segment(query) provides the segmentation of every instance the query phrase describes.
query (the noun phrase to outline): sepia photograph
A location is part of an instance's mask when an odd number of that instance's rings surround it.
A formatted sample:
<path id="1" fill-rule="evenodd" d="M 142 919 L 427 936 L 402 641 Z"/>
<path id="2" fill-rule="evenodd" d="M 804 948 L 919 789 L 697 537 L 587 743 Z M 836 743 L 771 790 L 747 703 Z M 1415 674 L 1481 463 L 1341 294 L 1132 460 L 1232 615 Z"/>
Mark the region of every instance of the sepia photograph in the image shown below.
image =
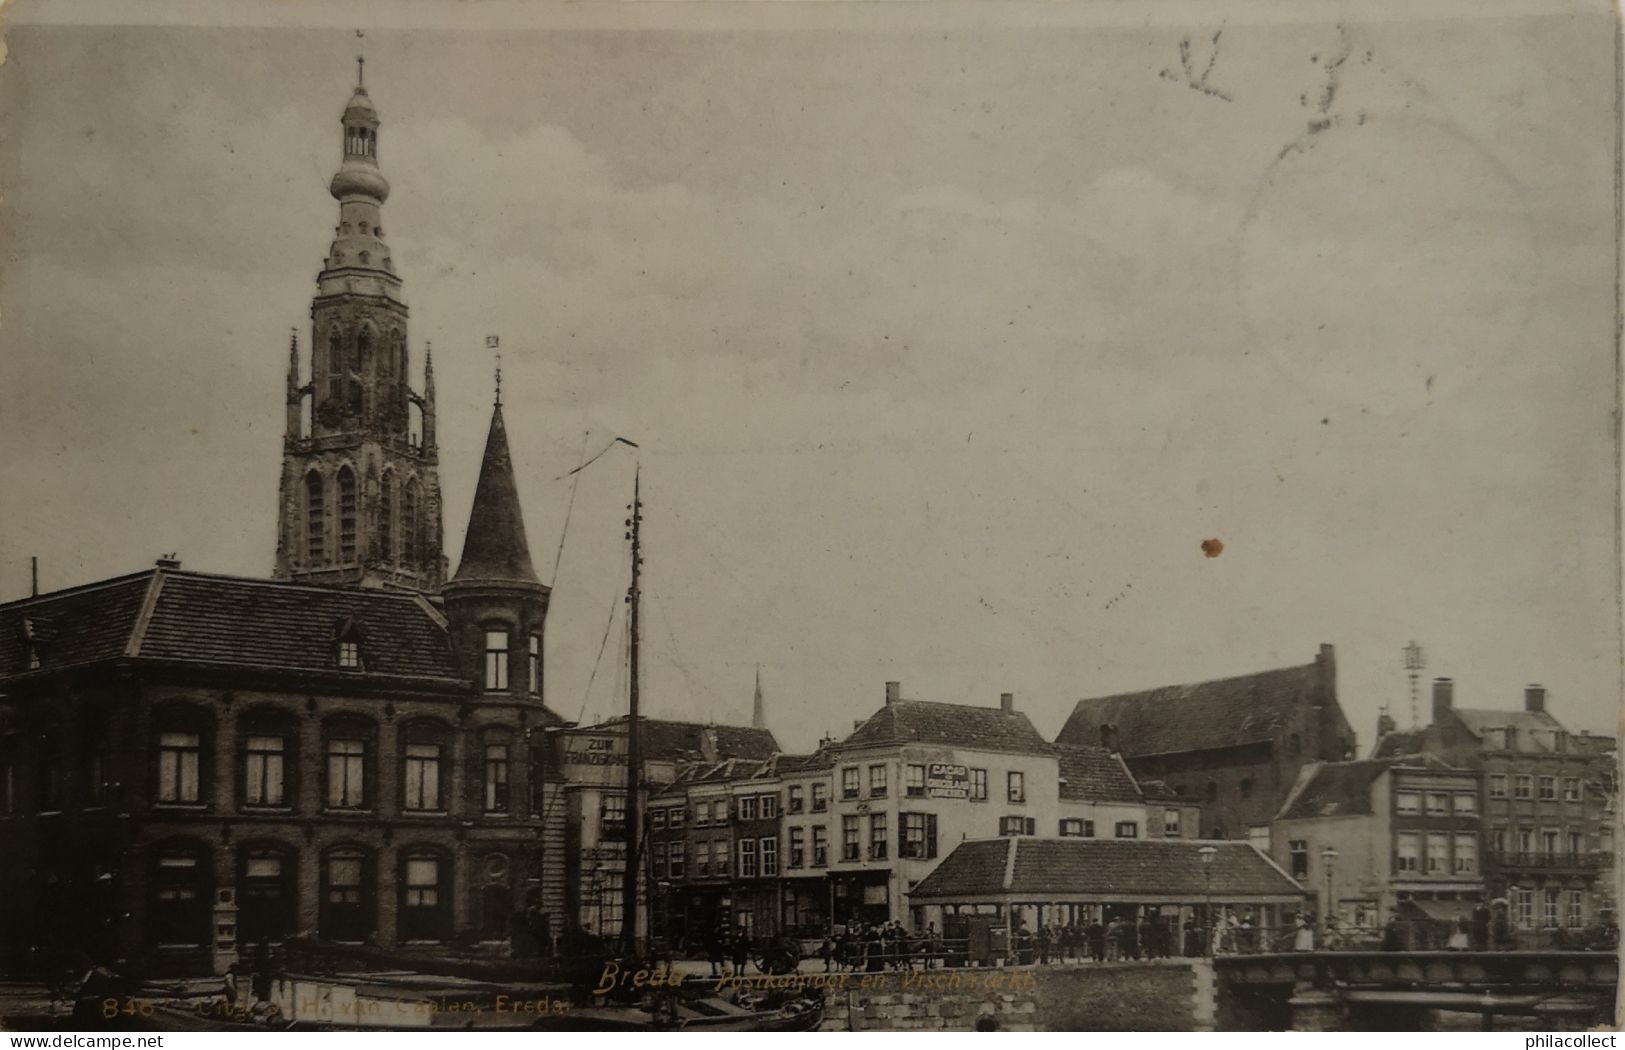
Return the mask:
<path id="1" fill-rule="evenodd" d="M 0 1031 L 149 1034 L 125 1047 L 286 1032 L 940 1032 L 1251 1033 L 1501 1033 L 1504 1045 L 1607 1047 L 1617 1026 L 1622 651 L 1620 513 L 1621 22 L 1602 0 L 719 2 L 11 0 L 0 23 Z"/>

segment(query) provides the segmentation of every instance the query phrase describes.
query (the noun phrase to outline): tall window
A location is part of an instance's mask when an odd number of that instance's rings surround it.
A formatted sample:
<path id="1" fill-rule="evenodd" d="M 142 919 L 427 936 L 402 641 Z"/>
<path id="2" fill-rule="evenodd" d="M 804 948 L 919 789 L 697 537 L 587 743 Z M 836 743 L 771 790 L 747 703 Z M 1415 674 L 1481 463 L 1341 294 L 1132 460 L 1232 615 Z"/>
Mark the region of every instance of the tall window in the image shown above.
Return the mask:
<path id="1" fill-rule="evenodd" d="M 1395 797 L 1396 812 L 1403 815 L 1412 815 L 1419 814 L 1421 810 L 1421 802 L 1420 795 L 1416 792 L 1396 792 Z"/>
<path id="2" fill-rule="evenodd" d="M 324 488 L 322 479 L 318 471 L 312 470 L 305 477 L 306 509 L 306 548 L 307 560 L 312 563 L 319 563 L 325 559 L 324 497 Z"/>
<path id="3" fill-rule="evenodd" d="M 279 807 L 286 803 L 285 786 L 285 738 L 279 735 L 253 735 L 246 738 L 244 748 L 244 805 Z"/>
<path id="4" fill-rule="evenodd" d="M 1555 889 L 1548 889 L 1543 892 L 1542 927 L 1547 928 L 1553 928 L 1559 925 L 1559 916 L 1560 891 Z"/>
<path id="5" fill-rule="evenodd" d="M 762 877 L 775 877 L 778 873 L 777 848 L 778 843 L 776 838 L 770 837 L 765 837 L 760 840 L 760 868 Z"/>
<path id="6" fill-rule="evenodd" d="M 1534 924 L 1533 890 L 1520 888 L 1513 890 L 1516 908 L 1517 924 L 1521 929 L 1532 929 Z"/>
<path id="7" fill-rule="evenodd" d="M 1448 871 L 1449 864 L 1447 836 L 1443 833 L 1428 833 L 1426 837 L 1426 872 L 1430 874 L 1442 874 Z"/>
<path id="8" fill-rule="evenodd" d="M 320 922 L 323 935 L 332 941 L 361 942 L 373 931 L 372 881 L 367 874 L 371 859 L 362 849 L 345 847 L 332 850 L 324 859 Z"/>
<path id="9" fill-rule="evenodd" d="M 157 801 L 161 803 L 184 804 L 198 803 L 202 800 L 200 775 L 201 737 L 197 732 L 161 732 L 158 739 L 158 790 Z"/>
<path id="10" fill-rule="evenodd" d="M 1478 800 L 1476 794 L 1466 793 L 1458 793 L 1453 796 L 1453 808 L 1455 813 L 1461 815 L 1476 815 L 1478 808 L 1477 804 Z"/>
<path id="11" fill-rule="evenodd" d="M 1557 797 L 1556 778 L 1552 776 L 1541 776 L 1539 779 L 1539 798 L 1542 800 L 1555 800 Z"/>
<path id="12" fill-rule="evenodd" d="M 506 630 L 497 629 L 485 631 L 485 688 L 491 690 L 504 690 L 508 688 L 508 680 L 509 636 Z"/>
<path id="13" fill-rule="evenodd" d="M 362 722 L 354 720 L 336 720 L 327 727 L 326 754 L 326 806 L 333 809 L 361 809 L 367 806 L 369 799 L 367 788 L 367 768 L 369 743 L 373 736 L 371 727 Z"/>
<path id="14" fill-rule="evenodd" d="M 789 855 L 788 864 L 789 868 L 802 868 L 805 863 L 805 828 L 797 826 L 788 829 L 788 851 Z"/>
<path id="15" fill-rule="evenodd" d="M 439 854 L 425 850 L 405 853 L 402 862 L 402 935 L 405 940 L 444 940 L 449 932 L 449 910 L 450 898 L 447 865 Z"/>
<path id="16" fill-rule="evenodd" d="M 1025 788 L 1024 773 L 1019 771 L 1012 771 L 1007 774 L 1007 798 L 1010 803 L 1025 803 Z"/>
<path id="17" fill-rule="evenodd" d="M 209 914 L 212 881 L 209 874 L 208 853 L 203 847 L 187 845 L 166 845 L 159 848 L 154 861 L 152 893 L 153 903 L 151 919 L 153 939 L 157 944 L 194 946 L 206 943 L 210 932 Z"/>
<path id="18" fill-rule="evenodd" d="M 40 811 L 57 812 L 65 808 L 67 788 L 66 771 L 63 762 L 61 733 L 53 728 L 44 732 L 37 738 L 34 750 L 33 763 L 35 771 L 37 806 Z"/>
<path id="19" fill-rule="evenodd" d="M 488 813 L 503 813 L 509 810 L 509 746 L 504 743 L 486 743 L 484 750 L 484 810 Z"/>
<path id="20" fill-rule="evenodd" d="M 883 812 L 870 814 L 870 846 L 869 855 L 871 859 L 880 860 L 887 858 L 888 850 L 887 815 Z"/>
<path id="21" fill-rule="evenodd" d="M 887 767 L 883 764 L 870 765 L 868 770 L 869 782 L 869 796 L 874 797 L 882 797 L 886 795 L 888 790 L 887 773 Z"/>
<path id="22" fill-rule="evenodd" d="M 738 799 L 738 812 L 740 821 L 751 821 L 757 819 L 757 798 L 750 796 L 745 796 Z"/>
<path id="23" fill-rule="evenodd" d="M 1532 798 L 1533 784 L 1533 778 L 1529 775 L 1517 775 L 1514 780 L 1515 799 L 1526 800 Z"/>
<path id="24" fill-rule="evenodd" d="M 924 765 L 918 764 L 911 764 L 906 767 L 906 795 L 910 797 L 923 797 L 925 793 L 926 769 Z"/>
<path id="25" fill-rule="evenodd" d="M 761 819 L 776 819 L 778 815 L 778 796 L 770 794 L 759 796 L 759 810 Z"/>
<path id="26" fill-rule="evenodd" d="M 984 769 L 972 768 L 970 772 L 970 788 L 969 797 L 971 801 L 988 801 L 988 771 Z"/>
<path id="27" fill-rule="evenodd" d="M 1570 831 L 1567 836 L 1568 854 L 1572 857 L 1576 857 L 1583 852 L 1583 837 L 1581 833 Z"/>
<path id="28" fill-rule="evenodd" d="M 853 799 L 859 797 L 860 789 L 859 772 L 857 767 L 846 767 L 841 770 L 842 799 Z"/>
<path id="29" fill-rule="evenodd" d="M 1559 831 L 1551 829 L 1543 829 L 1540 836 L 1541 840 L 1541 852 L 1548 857 L 1555 855 L 1558 851 L 1559 839 Z"/>
<path id="30" fill-rule="evenodd" d="M 1584 925 L 1583 908 L 1584 891 L 1577 889 L 1569 889 L 1567 893 L 1567 926 L 1572 929 L 1578 929 Z"/>
<path id="31" fill-rule="evenodd" d="M 811 790 L 811 812 L 824 812 L 828 806 L 828 785 L 821 781 L 813 783 Z"/>
<path id="32" fill-rule="evenodd" d="M 393 472 L 385 470 L 381 478 L 379 492 L 379 519 L 378 530 L 379 554 L 386 563 L 393 564 L 395 560 L 394 541 L 395 493 L 395 480 Z"/>
<path id="33" fill-rule="evenodd" d="M 1307 878 L 1309 863 L 1308 845 L 1307 840 L 1290 840 L 1289 845 L 1291 872 L 1293 878 L 1301 880 Z"/>
<path id="34" fill-rule="evenodd" d="M 1507 797 L 1507 778 L 1505 774 L 1490 774 L 1487 779 L 1487 792 L 1489 797 L 1493 799 L 1503 799 Z"/>
<path id="35" fill-rule="evenodd" d="M 827 866 L 828 858 L 827 829 L 821 825 L 813 826 L 811 833 L 812 851 L 812 866 L 817 867 Z"/>
<path id="36" fill-rule="evenodd" d="M 541 691 L 541 639 L 539 635 L 531 634 L 528 638 L 528 691 L 533 695 L 539 695 Z"/>
<path id="37" fill-rule="evenodd" d="M 1181 813 L 1179 809 L 1173 808 L 1165 808 L 1163 815 L 1163 832 L 1165 837 L 1176 838 L 1181 836 Z"/>
<path id="38" fill-rule="evenodd" d="M 328 397 L 336 402 L 341 397 L 343 363 L 342 336 L 340 331 L 336 326 L 330 330 L 327 365 L 328 371 Z"/>
<path id="39" fill-rule="evenodd" d="M 627 822 L 626 799 L 624 795 L 607 795 L 602 798 L 600 810 L 600 838 L 609 841 L 624 841 L 627 836 Z"/>
<path id="40" fill-rule="evenodd" d="M 420 487 L 416 478 L 412 478 L 404 486 L 401 520 L 401 540 L 402 562 L 413 563 L 417 561 L 422 543 L 420 515 L 421 497 Z"/>
<path id="41" fill-rule="evenodd" d="M 1477 870 L 1478 834 L 1471 832 L 1459 832 L 1454 835 L 1453 869 L 1456 874 L 1468 874 Z"/>
<path id="42" fill-rule="evenodd" d="M 757 844 L 755 840 L 746 838 L 738 841 L 738 875 L 742 878 L 757 878 Z"/>
<path id="43" fill-rule="evenodd" d="M 905 813 L 901 815 L 901 831 L 899 847 L 899 856 L 903 858 L 916 859 L 934 859 L 937 853 L 937 819 L 935 814 Z"/>
<path id="44" fill-rule="evenodd" d="M 407 727 L 404 734 L 403 765 L 403 809 L 413 811 L 439 811 L 443 809 L 442 788 L 442 759 L 444 744 L 444 734 L 435 727 L 421 724 Z"/>
<path id="45" fill-rule="evenodd" d="M 1402 872 L 1416 872 L 1419 868 L 1420 846 L 1420 837 L 1414 833 L 1404 833 L 1397 836 L 1395 866 L 1396 870 Z"/>
<path id="46" fill-rule="evenodd" d="M 1581 801 L 1580 779 L 1573 777 L 1565 777 L 1563 780 L 1563 799 L 1566 801 Z"/>
<path id="47" fill-rule="evenodd" d="M 345 563 L 352 563 L 356 561 L 357 547 L 357 497 L 355 473 L 346 465 L 338 473 L 340 540 L 340 560 Z"/>
<path id="48" fill-rule="evenodd" d="M 800 785 L 791 785 L 787 791 L 787 811 L 792 814 L 803 813 L 804 805 L 804 788 Z"/>
<path id="49" fill-rule="evenodd" d="M 861 859 L 861 845 L 859 819 L 856 815 L 842 815 L 842 860 L 847 861 L 856 861 Z"/>
<path id="50" fill-rule="evenodd" d="M 1426 797 L 1426 807 L 1428 816 L 1441 816 L 1448 815 L 1450 810 L 1450 799 L 1447 794 L 1439 793 L 1428 793 Z"/>
<path id="51" fill-rule="evenodd" d="M 672 879 L 680 879 L 684 877 L 686 872 L 685 853 L 685 843 L 679 840 L 670 843 L 669 852 L 669 874 Z"/>

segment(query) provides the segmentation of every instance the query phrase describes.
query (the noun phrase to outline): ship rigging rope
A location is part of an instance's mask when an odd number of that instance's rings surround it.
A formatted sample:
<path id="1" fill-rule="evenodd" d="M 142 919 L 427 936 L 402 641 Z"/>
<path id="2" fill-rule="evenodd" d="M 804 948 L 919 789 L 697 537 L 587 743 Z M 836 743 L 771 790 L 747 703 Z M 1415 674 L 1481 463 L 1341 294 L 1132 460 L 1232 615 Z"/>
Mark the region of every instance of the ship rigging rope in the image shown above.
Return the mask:
<path id="1" fill-rule="evenodd" d="M 587 465 L 585 461 L 569 475 L 572 479 L 566 515 L 560 535 L 555 557 L 555 562 L 549 586 L 556 585 L 563 552 L 573 511 L 573 507 L 582 470 Z M 585 457 L 587 443 L 590 433 L 590 427 L 583 435 L 582 447 L 578 459 Z"/>

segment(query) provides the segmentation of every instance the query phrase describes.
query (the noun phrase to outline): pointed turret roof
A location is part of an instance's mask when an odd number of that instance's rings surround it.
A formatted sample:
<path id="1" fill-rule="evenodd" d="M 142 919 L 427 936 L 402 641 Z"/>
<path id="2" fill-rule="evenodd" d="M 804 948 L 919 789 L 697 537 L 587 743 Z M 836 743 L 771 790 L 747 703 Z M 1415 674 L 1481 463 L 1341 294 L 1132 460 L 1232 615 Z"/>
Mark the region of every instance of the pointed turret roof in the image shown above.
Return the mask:
<path id="1" fill-rule="evenodd" d="M 501 407 L 498 403 L 494 408 L 460 563 L 452 582 L 496 582 L 541 585 L 531 561 Z"/>

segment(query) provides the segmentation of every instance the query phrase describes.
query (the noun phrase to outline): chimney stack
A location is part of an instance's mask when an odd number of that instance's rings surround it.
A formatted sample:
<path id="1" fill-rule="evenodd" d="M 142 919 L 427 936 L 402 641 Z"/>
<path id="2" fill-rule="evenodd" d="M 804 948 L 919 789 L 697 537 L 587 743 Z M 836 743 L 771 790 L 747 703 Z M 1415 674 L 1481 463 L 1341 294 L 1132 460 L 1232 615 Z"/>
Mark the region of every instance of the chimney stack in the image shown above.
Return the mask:
<path id="1" fill-rule="evenodd" d="M 1014 693 L 1005 692 L 1000 694 L 1000 708 L 1003 713 L 1012 713 L 1014 710 Z"/>
<path id="2" fill-rule="evenodd" d="M 1377 735 L 1379 739 L 1396 730 L 1397 724 L 1393 717 L 1385 710 L 1379 716 L 1377 723 Z"/>
<path id="3" fill-rule="evenodd" d="M 1453 708 L 1453 679 L 1446 677 L 1434 678 L 1432 690 L 1432 719 L 1435 724 L 1442 722 L 1444 715 Z"/>
<path id="4" fill-rule="evenodd" d="M 156 559 L 155 563 L 156 567 L 164 569 L 178 570 L 181 566 L 181 562 L 175 554 L 166 554 Z"/>
<path id="5" fill-rule="evenodd" d="M 1543 685 L 1531 684 L 1525 688 L 1525 710 L 1534 713 L 1544 713 L 1545 709 L 1546 691 Z"/>
<path id="6" fill-rule="evenodd" d="M 1100 745 L 1110 752 L 1115 753 L 1119 752 L 1118 739 L 1118 727 L 1113 723 L 1102 723 L 1099 728 L 1100 740 Z"/>
<path id="7" fill-rule="evenodd" d="M 885 704 L 890 705 L 896 703 L 900 698 L 900 683 L 896 681 L 889 681 L 885 683 Z"/>

